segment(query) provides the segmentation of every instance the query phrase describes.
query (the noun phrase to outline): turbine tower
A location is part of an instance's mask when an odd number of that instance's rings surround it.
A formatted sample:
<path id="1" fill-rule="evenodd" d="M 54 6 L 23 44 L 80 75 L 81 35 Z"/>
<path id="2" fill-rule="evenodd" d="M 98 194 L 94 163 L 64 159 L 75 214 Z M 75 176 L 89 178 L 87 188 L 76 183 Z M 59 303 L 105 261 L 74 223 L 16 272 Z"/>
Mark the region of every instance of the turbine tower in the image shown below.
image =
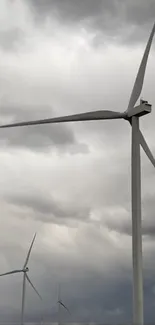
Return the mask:
<path id="1" fill-rule="evenodd" d="M 155 160 L 139 128 L 139 121 L 140 117 L 151 112 L 151 105 L 147 101 L 141 100 L 139 105 L 135 106 L 136 103 L 141 93 L 144 79 L 147 62 L 150 49 L 155 31 L 155 24 L 154 24 L 147 44 L 141 62 L 134 85 L 127 109 L 123 113 L 114 111 L 102 110 L 72 115 L 38 120 L 14 123 L 1 125 L 0 128 L 18 127 L 51 123 L 59 123 L 70 122 L 102 120 L 124 119 L 130 123 L 132 128 L 132 147 L 131 170 L 131 179 L 132 187 L 131 185 L 132 208 L 132 244 L 133 266 L 133 316 L 135 325 L 143 325 L 143 287 L 142 264 L 142 241 L 141 218 L 141 177 L 140 154 L 140 144 L 155 168 Z"/>
<path id="2" fill-rule="evenodd" d="M 27 280 L 33 289 L 42 301 L 42 299 L 40 295 L 34 286 L 29 277 L 27 274 L 27 273 L 29 270 L 29 268 L 27 267 L 30 255 L 32 248 L 33 245 L 35 240 L 36 234 L 34 236 L 31 244 L 27 255 L 26 258 L 25 262 L 22 269 L 16 270 L 11 271 L 3 274 L 0 274 L 0 276 L 3 276 L 18 273 L 23 273 L 23 279 L 22 296 L 22 302 L 21 319 L 21 325 L 24 325 L 24 317 L 25 299 L 26 281 Z"/>

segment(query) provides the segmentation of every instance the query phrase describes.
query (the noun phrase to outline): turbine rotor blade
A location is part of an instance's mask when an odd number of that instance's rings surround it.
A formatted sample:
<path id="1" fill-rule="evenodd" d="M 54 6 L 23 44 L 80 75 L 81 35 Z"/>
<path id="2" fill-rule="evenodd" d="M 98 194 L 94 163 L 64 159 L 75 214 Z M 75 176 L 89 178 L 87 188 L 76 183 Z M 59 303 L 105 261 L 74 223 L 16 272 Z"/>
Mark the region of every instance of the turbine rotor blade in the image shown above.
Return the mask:
<path id="1" fill-rule="evenodd" d="M 145 139 L 141 131 L 139 131 L 139 138 L 140 144 L 142 147 L 147 156 L 155 168 L 155 159 L 148 146 L 148 144 L 147 144 Z M 130 120 L 129 122 L 132 127 L 132 124 Z"/>
<path id="2" fill-rule="evenodd" d="M 16 270 L 8 272 L 1 274 L 0 275 L 1 276 L 3 276 L 12 274 L 19 273 L 23 272 L 23 270 Z"/>
<path id="3" fill-rule="evenodd" d="M 36 237 L 36 232 L 34 236 L 31 244 L 26 258 L 25 263 L 23 267 L 24 268 L 27 266 L 29 259 L 32 248 Z"/>
<path id="4" fill-rule="evenodd" d="M 143 134 L 142 134 L 140 130 L 140 143 L 144 151 L 150 160 L 154 167 L 155 167 L 155 159 L 152 154 L 147 144 L 145 139 L 144 138 Z"/>
<path id="5" fill-rule="evenodd" d="M 26 273 L 26 278 L 34 290 L 41 300 L 42 300 L 42 298 L 37 290 L 34 286 L 27 274 Z"/>
<path id="6" fill-rule="evenodd" d="M 144 79 L 145 73 L 148 57 L 150 50 L 151 46 L 155 31 L 155 23 L 154 23 L 149 39 L 146 46 L 140 66 L 138 71 L 134 85 L 129 102 L 127 111 L 128 111 L 135 106 L 135 104 L 137 101 L 141 93 L 142 88 Z"/>
<path id="7" fill-rule="evenodd" d="M 58 301 L 62 300 L 61 299 L 61 290 L 60 292 L 61 288 L 60 290 L 60 283 L 58 286 Z"/>
<path id="8" fill-rule="evenodd" d="M 43 119 L 39 120 L 30 121 L 13 123 L 4 125 L 1 125 L 0 128 L 7 128 L 24 126 L 35 125 L 59 123 L 68 122 L 88 121 L 95 120 L 99 120 L 118 119 L 125 118 L 126 114 L 124 113 L 117 112 L 113 111 L 109 111 L 105 110 L 106 111 L 99 110 L 101 111 L 90 112 L 77 114 L 59 117 Z"/>
<path id="9" fill-rule="evenodd" d="M 63 309 L 64 307 L 68 312 L 70 314 L 71 316 L 71 314 L 68 308 L 63 304 L 61 300 L 58 300 L 58 305 L 59 303 L 62 307 L 63 305 Z"/>
<path id="10" fill-rule="evenodd" d="M 26 273 L 24 273 L 23 278 L 23 282 L 22 297 L 22 304 L 21 319 L 21 325 L 24 325 L 24 315 L 25 301 L 25 296 L 26 282 Z"/>

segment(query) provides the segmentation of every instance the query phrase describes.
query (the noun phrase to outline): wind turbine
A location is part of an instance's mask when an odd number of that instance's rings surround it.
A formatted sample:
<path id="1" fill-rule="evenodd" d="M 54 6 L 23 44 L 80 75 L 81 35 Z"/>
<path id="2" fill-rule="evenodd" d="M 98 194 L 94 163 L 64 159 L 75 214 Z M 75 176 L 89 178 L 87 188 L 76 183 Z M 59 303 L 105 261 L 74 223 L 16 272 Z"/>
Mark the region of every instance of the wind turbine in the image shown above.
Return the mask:
<path id="1" fill-rule="evenodd" d="M 143 325 L 143 286 L 142 263 L 142 243 L 141 220 L 141 179 L 140 148 L 140 144 L 155 168 L 155 160 L 139 128 L 139 118 L 142 116 L 151 112 L 151 105 L 147 101 L 141 100 L 139 105 L 135 106 L 136 103 L 141 93 L 144 79 L 147 62 L 150 49 L 155 31 L 155 24 L 154 24 L 147 44 L 143 56 L 136 78 L 129 102 L 127 109 L 123 113 L 114 111 L 102 110 L 71 115 L 45 119 L 30 121 L 13 123 L 9 124 L 1 125 L 0 128 L 5 128 L 44 124 L 51 123 L 77 122 L 79 121 L 124 119 L 130 123 L 132 128 L 132 147 L 131 170 L 131 179 L 132 187 L 131 185 L 132 207 L 132 241 L 133 263 L 133 307 L 134 325 Z"/>
<path id="2" fill-rule="evenodd" d="M 32 287 L 33 289 L 39 297 L 41 299 L 42 299 L 40 295 L 34 286 L 29 277 L 27 274 L 27 273 L 29 270 L 29 268 L 27 267 L 30 255 L 32 248 L 33 245 L 36 237 L 36 233 L 34 236 L 31 244 L 27 255 L 26 258 L 25 262 L 22 269 L 17 270 L 13 270 L 13 271 L 2 274 L 0 274 L 0 276 L 3 276 L 18 273 L 23 273 L 23 280 L 22 297 L 22 302 L 21 319 L 21 325 L 24 325 L 24 316 L 25 298 L 26 280 L 27 280 Z"/>
<path id="3" fill-rule="evenodd" d="M 58 302 L 57 300 L 58 306 L 58 325 L 60 325 L 61 321 L 61 307 L 63 307 L 69 314 L 70 315 L 71 315 L 69 310 L 62 301 L 61 297 L 60 286 L 59 284 L 58 293 Z"/>

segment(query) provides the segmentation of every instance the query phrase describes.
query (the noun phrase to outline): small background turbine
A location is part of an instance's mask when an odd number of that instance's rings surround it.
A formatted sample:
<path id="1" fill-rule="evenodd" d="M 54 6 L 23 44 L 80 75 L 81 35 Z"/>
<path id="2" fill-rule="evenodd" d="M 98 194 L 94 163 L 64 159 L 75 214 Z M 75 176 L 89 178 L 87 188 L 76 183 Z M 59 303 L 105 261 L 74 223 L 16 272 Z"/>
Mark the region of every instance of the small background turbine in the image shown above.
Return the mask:
<path id="1" fill-rule="evenodd" d="M 61 325 L 61 308 L 65 309 L 70 316 L 71 314 L 69 310 L 63 302 L 61 298 L 61 295 L 60 286 L 59 284 L 58 291 L 58 299 L 57 303 L 58 305 L 58 325 Z"/>
<path id="2" fill-rule="evenodd" d="M 131 179 L 132 189 L 131 194 L 132 200 L 132 245 L 133 267 L 133 316 L 135 325 L 143 325 L 144 321 L 143 308 L 143 285 L 142 262 L 142 241 L 141 218 L 141 174 L 140 151 L 140 144 L 155 168 L 155 160 L 139 128 L 139 118 L 151 112 L 151 106 L 147 101 L 141 100 L 139 105 L 135 106 L 135 105 L 141 94 L 145 73 L 148 57 L 150 50 L 155 31 L 155 24 L 154 24 L 148 41 L 140 65 L 133 88 L 127 108 L 123 113 L 110 110 L 102 110 L 71 115 L 67 116 L 63 116 L 23 122 L 17 122 L 9 124 L 1 125 L 0 128 L 5 128 L 29 126 L 35 125 L 48 124 L 85 121 L 108 120 L 114 120 L 123 119 L 129 122 L 132 128 L 132 144 L 131 167 Z"/>
<path id="3" fill-rule="evenodd" d="M 21 319 L 21 325 L 25 324 L 24 323 L 24 317 L 25 303 L 25 299 L 26 283 L 26 279 L 31 286 L 40 299 L 42 300 L 42 298 L 37 290 L 34 286 L 29 277 L 27 273 L 28 273 L 29 269 L 27 265 L 30 257 L 31 252 L 36 236 L 36 234 L 35 234 L 31 243 L 28 253 L 26 257 L 26 259 L 22 269 L 16 270 L 11 271 L 6 273 L 0 274 L 0 276 L 4 276 L 19 273 L 23 273 L 23 278 L 22 295 L 22 302 Z"/>

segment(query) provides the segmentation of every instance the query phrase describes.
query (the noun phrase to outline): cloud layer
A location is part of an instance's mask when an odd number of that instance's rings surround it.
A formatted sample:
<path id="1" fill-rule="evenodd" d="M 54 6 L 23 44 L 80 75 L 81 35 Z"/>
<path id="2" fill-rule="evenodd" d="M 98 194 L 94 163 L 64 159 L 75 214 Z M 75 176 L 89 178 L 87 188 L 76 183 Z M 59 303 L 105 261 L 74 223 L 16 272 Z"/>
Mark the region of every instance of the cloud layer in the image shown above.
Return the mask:
<path id="1" fill-rule="evenodd" d="M 37 236 L 29 264 L 29 276 L 43 297 L 42 305 L 31 288 L 27 285 L 25 319 L 31 322 L 40 322 L 42 318 L 47 322 L 58 320 L 58 285 L 61 284 L 62 298 L 71 311 L 71 317 L 63 311 L 61 316 L 63 322 L 131 323 L 132 317 L 132 267 L 131 244 L 131 202 L 130 168 L 131 127 L 124 121 L 73 123 L 61 125 L 52 125 L 13 129 L 0 131 L 0 197 L 1 217 L 0 256 L 0 273 L 22 267 L 33 235 L 37 230 Z M 154 1 L 133 1 L 68 1 L 32 1 L 9 0 L 0 2 L 0 113 L 1 123 L 48 117 L 101 109 L 126 110 L 136 73 L 153 20 Z M 145 316 L 146 322 L 154 322 L 154 249 L 155 171 L 142 151 L 142 190 Z M 0 279 L 0 321 L 20 321 L 22 278 L 17 275 Z M 155 106 L 154 84 L 155 80 L 154 63 L 155 54 L 153 45 L 148 64 L 142 96 Z M 152 114 L 141 119 L 141 129 L 147 140 L 153 153 L 155 153 L 154 134 L 155 112 L 152 108 Z"/>

